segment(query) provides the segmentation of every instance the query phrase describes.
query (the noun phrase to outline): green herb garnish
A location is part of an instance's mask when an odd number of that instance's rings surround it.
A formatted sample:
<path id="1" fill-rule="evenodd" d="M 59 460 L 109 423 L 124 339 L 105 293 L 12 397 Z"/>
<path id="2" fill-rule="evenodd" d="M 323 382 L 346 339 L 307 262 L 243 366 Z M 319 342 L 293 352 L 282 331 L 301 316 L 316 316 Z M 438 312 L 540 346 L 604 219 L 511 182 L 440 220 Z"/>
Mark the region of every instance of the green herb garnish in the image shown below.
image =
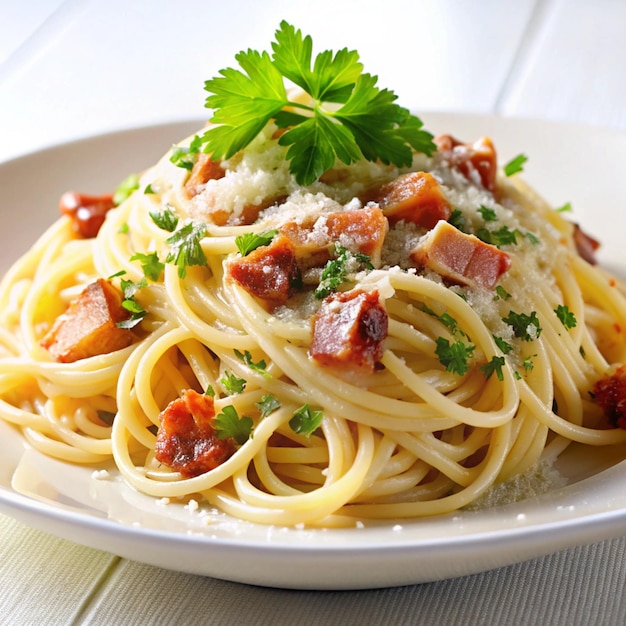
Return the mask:
<path id="1" fill-rule="evenodd" d="M 348 280 L 348 274 L 351 269 L 349 266 L 354 262 L 366 269 L 370 270 L 374 269 L 370 259 L 367 255 L 359 253 L 354 254 L 340 245 L 336 244 L 336 248 L 337 258 L 329 260 L 323 269 L 320 282 L 314 293 L 316 298 L 322 299 L 337 290 L 337 288 Z"/>
<path id="2" fill-rule="evenodd" d="M 225 371 L 223 376 L 220 381 L 228 393 L 232 395 L 235 394 L 239 394 L 243 392 L 246 386 L 247 381 L 234 375 L 227 371 Z"/>
<path id="3" fill-rule="evenodd" d="M 247 350 L 243 353 L 236 349 L 235 348 L 234 352 L 237 358 L 239 359 L 247 366 L 252 370 L 263 375 L 265 377 L 269 377 L 269 374 L 266 370 L 266 361 L 262 359 L 255 363 L 252 359 L 251 353 Z"/>
<path id="4" fill-rule="evenodd" d="M 468 361 L 472 357 L 475 345 L 466 343 L 460 339 L 452 343 L 447 339 L 443 337 L 438 337 L 436 341 L 437 345 L 435 352 L 438 357 L 441 364 L 445 367 L 447 371 L 460 375 L 464 375 L 469 369 L 469 365 Z"/>
<path id="5" fill-rule="evenodd" d="M 139 261 L 145 276 L 154 282 L 158 281 L 164 268 L 164 264 L 159 261 L 157 252 L 153 252 L 151 253 L 135 253 L 130 259 L 130 261 Z"/>
<path id="6" fill-rule="evenodd" d="M 223 408 L 221 413 L 216 416 L 213 423 L 219 439 L 233 438 L 240 446 L 250 439 L 254 423 L 250 417 L 245 415 L 240 418 L 237 411 L 234 406 L 228 405 Z"/>
<path id="7" fill-rule="evenodd" d="M 287 154 L 291 171 L 300 185 L 309 185 L 317 179 L 338 160 L 348 164 L 364 159 L 400 166 L 410 166 L 414 150 L 430 155 L 436 150 L 431 134 L 423 130 L 421 120 L 394 102 L 398 97 L 391 91 L 376 87 L 377 77 L 364 73 L 357 51 L 342 49 L 334 53 L 328 49 L 312 58 L 312 39 L 283 20 L 276 32 L 271 54 L 252 50 L 242 51 L 235 56 L 240 69 L 228 68 L 220 71 L 220 75 L 206 82 L 206 106 L 214 111 L 211 122 L 217 125 L 204 133 L 199 139 L 203 151 L 211 153 L 215 159 L 227 159 L 247 146 L 272 119 L 279 128 L 288 129 L 279 139 L 279 144 L 289 147 Z M 285 79 L 303 89 L 310 97 L 311 103 L 290 100 L 285 85 Z"/>
<path id="8" fill-rule="evenodd" d="M 116 327 L 130 329 L 137 325 L 148 313 L 135 298 L 137 292 L 147 286 L 146 280 L 144 279 L 137 283 L 130 280 L 121 279 L 120 284 L 124 298 L 121 304 L 123 308 L 131 314 L 128 319 L 117 322 Z"/>
<path id="9" fill-rule="evenodd" d="M 236 236 L 235 243 L 241 255 L 245 256 L 259 247 L 269 245 L 272 241 L 274 237 L 278 234 L 278 230 L 271 230 L 263 233 L 244 233 L 246 234 Z"/>
<path id="10" fill-rule="evenodd" d="M 126 200 L 139 186 L 139 178 L 137 174 L 131 174 L 119 184 L 113 195 L 113 203 L 117 206 Z"/>
<path id="11" fill-rule="evenodd" d="M 507 324 L 511 326 L 516 337 L 520 338 L 526 341 L 531 341 L 534 339 L 539 337 L 542 329 L 535 310 L 529 315 L 522 313 L 517 313 L 511 310 L 507 317 L 503 317 L 502 320 Z"/>
<path id="12" fill-rule="evenodd" d="M 522 171 L 523 171 L 523 166 L 529 158 L 523 154 L 519 154 L 504 165 L 504 172 L 507 177 L 511 176 Z"/>
<path id="13" fill-rule="evenodd" d="M 289 422 L 291 429 L 296 433 L 309 437 L 319 426 L 323 418 L 323 412 L 318 410 L 311 410 L 307 403 L 295 411 Z"/>
<path id="14" fill-rule="evenodd" d="M 480 369 L 484 374 L 486 379 L 488 379 L 495 373 L 499 381 L 503 381 L 504 377 L 502 369 L 505 364 L 505 358 L 502 356 L 494 356 L 489 362 L 481 366 Z"/>
<path id="15" fill-rule="evenodd" d="M 160 228 L 169 232 L 173 232 L 176 228 L 178 224 L 178 218 L 168 205 L 167 207 L 160 212 L 150 212 L 149 214 L 154 223 Z"/>
<path id="16" fill-rule="evenodd" d="M 558 318 L 566 329 L 568 330 L 575 327 L 577 325 L 577 321 L 574 313 L 570 311 L 567 305 L 561 305 L 560 303 L 554 311 Z"/>
<path id="17" fill-rule="evenodd" d="M 482 205 L 476 210 L 482 215 L 484 221 L 487 222 L 497 221 L 497 215 L 494 209 L 489 208 Z"/>
<path id="18" fill-rule="evenodd" d="M 265 394 L 259 402 L 255 403 L 255 405 L 258 409 L 260 413 L 262 418 L 266 417 L 276 410 L 281 407 L 281 403 L 271 394 Z"/>
<path id="19" fill-rule="evenodd" d="M 200 244 L 200 242 L 206 234 L 206 225 L 202 223 L 198 224 L 191 222 L 174 232 L 166 241 L 170 246 L 170 251 L 166 259 L 166 263 L 174 263 L 178 268 L 178 276 L 183 279 L 186 275 L 186 268 L 193 265 L 206 265 L 207 261 L 206 256 Z"/>

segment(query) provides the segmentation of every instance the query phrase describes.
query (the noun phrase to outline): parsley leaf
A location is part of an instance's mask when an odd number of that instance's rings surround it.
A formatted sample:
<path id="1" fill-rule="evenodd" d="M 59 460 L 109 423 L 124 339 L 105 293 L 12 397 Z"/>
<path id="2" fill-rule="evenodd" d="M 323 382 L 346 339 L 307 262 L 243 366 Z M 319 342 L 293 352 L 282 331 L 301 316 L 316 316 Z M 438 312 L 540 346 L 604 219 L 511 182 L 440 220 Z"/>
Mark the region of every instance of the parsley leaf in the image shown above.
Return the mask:
<path id="1" fill-rule="evenodd" d="M 206 389 L 204 393 L 204 395 L 211 397 L 215 397 L 216 393 L 212 385 L 209 384 Z"/>
<path id="2" fill-rule="evenodd" d="M 577 321 L 573 312 L 569 311 L 568 306 L 559 304 L 554 311 L 558 318 L 566 329 L 568 330 L 575 327 L 577 325 Z"/>
<path id="3" fill-rule="evenodd" d="M 219 439 L 233 438 L 239 445 L 243 445 L 250 438 L 253 427 L 253 421 L 250 417 L 245 415 L 240 418 L 234 406 L 228 405 L 223 408 L 221 413 L 216 416 L 214 420 L 214 426 Z"/>
<path id="4" fill-rule="evenodd" d="M 269 245 L 272 241 L 274 237 L 278 234 L 278 230 L 271 230 L 260 234 L 252 233 L 246 233 L 235 237 L 235 243 L 241 255 L 245 256 L 259 247 Z"/>
<path id="5" fill-rule="evenodd" d="M 517 244 L 517 237 L 518 231 L 512 230 L 504 224 L 500 229 L 491 231 L 485 228 L 479 228 L 476 233 L 476 236 L 484 242 L 490 244 L 500 247 L 504 245 L 508 245 Z"/>
<path id="6" fill-rule="evenodd" d="M 265 394 L 259 402 L 255 403 L 255 405 L 259 410 L 262 418 L 266 417 L 276 410 L 281 407 L 281 403 L 271 394 Z"/>
<path id="7" fill-rule="evenodd" d="M 504 377 L 502 369 L 505 364 L 505 358 L 502 356 L 494 356 L 489 362 L 481 366 L 480 369 L 484 374 L 486 379 L 489 379 L 495 372 L 497 377 L 499 381 L 503 381 Z"/>
<path id="8" fill-rule="evenodd" d="M 119 184 L 113 195 L 113 202 L 116 207 L 127 199 L 139 186 L 139 178 L 137 174 L 131 174 Z"/>
<path id="9" fill-rule="evenodd" d="M 336 249 L 337 257 L 327 262 L 322 272 L 320 283 L 315 290 L 314 294 L 317 299 L 323 299 L 331 293 L 337 290 L 339 286 L 348 280 L 348 274 L 352 269 L 352 264 L 356 263 L 366 269 L 370 270 L 374 269 L 370 259 L 367 255 L 359 253 L 354 254 L 340 245 L 336 244 Z"/>
<path id="10" fill-rule="evenodd" d="M 498 336 L 493 335 L 494 340 L 496 344 L 503 354 L 508 354 L 513 350 L 513 346 L 502 338 Z"/>
<path id="11" fill-rule="evenodd" d="M 477 210 L 482 216 L 484 221 L 487 222 L 493 221 L 497 221 L 497 216 L 495 210 L 481 205 Z"/>
<path id="12" fill-rule="evenodd" d="M 320 426 L 323 416 L 323 412 L 318 410 L 312 411 L 307 403 L 294 412 L 293 417 L 290 419 L 289 424 L 292 430 L 296 433 L 308 437 Z"/>
<path id="13" fill-rule="evenodd" d="M 364 158 L 398 166 L 408 166 L 412 160 L 412 149 L 431 155 L 436 149 L 431 134 L 423 130 L 421 120 L 396 103 L 396 95 L 391 91 L 376 87 L 377 77 L 365 74 L 357 52 L 343 49 L 334 53 L 328 49 L 312 58 L 312 39 L 283 20 L 275 34 L 271 53 L 249 50 L 238 53 L 235 57 L 240 69 L 227 68 L 220 71 L 218 76 L 205 82 L 206 106 L 214 111 L 211 122 L 216 125 L 204 133 L 198 141 L 204 151 L 212 153 L 215 159 L 227 159 L 247 146 L 272 119 L 279 128 L 289 129 L 278 139 L 281 145 L 288 147 L 287 158 L 290 162 L 290 170 L 299 184 L 310 185 L 338 160 L 348 164 Z M 311 98 L 310 104 L 290 100 L 285 87 L 285 78 L 302 88 Z"/>
<path id="14" fill-rule="evenodd" d="M 235 348 L 234 352 L 237 358 L 239 358 L 246 365 L 252 370 L 261 374 L 265 377 L 269 377 L 270 376 L 266 369 L 266 363 L 263 359 L 255 363 L 252 359 L 251 353 L 247 350 L 243 353 L 236 349 Z"/>
<path id="15" fill-rule="evenodd" d="M 519 154 L 504 165 L 504 172 L 507 177 L 511 176 L 522 171 L 523 171 L 523 166 L 529 158 L 523 154 Z"/>
<path id="16" fill-rule="evenodd" d="M 116 323 L 116 327 L 130 329 L 137 325 L 148 313 L 135 298 L 136 293 L 141 289 L 147 286 L 146 280 L 144 279 L 137 283 L 130 280 L 121 279 L 120 284 L 124 298 L 121 304 L 123 308 L 131 314 L 129 318 Z"/>
<path id="17" fill-rule="evenodd" d="M 466 222 L 465 218 L 462 211 L 458 209 L 453 209 L 449 218 L 448 221 L 454 227 L 463 232 Z"/>
<path id="18" fill-rule="evenodd" d="M 160 228 L 169 232 L 173 232 L 176 228 L 178 224 L 178 218 L 168 205 L 164 210 L 158 213 L 156 212 L 150 212 L 149 214 L 154 223 Z"/>
<path id="19" fill-rule="evenodd" d="M 502 321 L 511 326 L 516 337 L 523 339 L 525 341 L 531 341 L 534 339 L 539 337 L 542 329 L 536 313 L 534 310 L 530 315 L 530 316 L 523 313 L 517 313 L 511 310 L 507 317 L 503 317 Z"/>
<path id="20" fill-rule="evenodd" d="M 506 291 L 501 285 L 497 285 L 495 289 L 497 295 L 494 298 L 494 300 L 499 300 L 497 299 L 505 300 L 509 299 L 512 295 Z"/>
<path id="21" fill-rule="evenodd" d="M 247 381 L 234 375 L 227 371 L 225 371 L 223 376 L 220 381 L 228 393 L 232 395 L 235 394 L 239 394 L 243 392 L 246 386 Z"/>
<path id="22" fill-rule="evenodd" d="M 173 263 L 178 266 L 178 274 L 180 278 L 186 277 L 186 267 L 193 265 L 207 265 L 207 260 L 200 243 L 201 239 L 206 235 L 206 225 L 190 222 L 176 231 L 166 241 L 170 246 L 170 251 L 166 259 L 167 263 Z"/>
<path id="23" fill-rule="evenodd" d="M 460 375 L 464 375 L 469 369 L 468 361 L 472 356 L 475 346 L 472 344 L 467 344 L 461 340 L 457 340 L 451 344 L 448 339 L 439 336 L 436 341 L 437 345 L 435 352 L 438 357 L 441 364 L 445 367 L 447 371 Z"/>
<path id="24" fill-rule="evenodd" d="M 148 254 L 140 253 L 135 253 L 130 259 L 130 261 L 139 261 L 145 276 L 154 282 L 158 281 L 164 268 L 164 264 L 159 261 L 157 252 L 147 253 Z"/>

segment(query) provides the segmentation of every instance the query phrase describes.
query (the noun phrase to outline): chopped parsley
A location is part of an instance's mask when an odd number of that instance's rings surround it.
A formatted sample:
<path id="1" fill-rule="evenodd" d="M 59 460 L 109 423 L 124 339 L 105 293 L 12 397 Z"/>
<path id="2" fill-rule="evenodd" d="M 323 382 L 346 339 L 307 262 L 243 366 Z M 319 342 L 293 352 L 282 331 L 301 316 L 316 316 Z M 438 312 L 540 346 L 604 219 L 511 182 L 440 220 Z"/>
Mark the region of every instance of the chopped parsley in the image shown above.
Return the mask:
<path id="1" fill-rule="evenodd" d="M 166 241 L 170 246 L 170 251 L 166 259 L 166 263 L 174 263 L 178 268 L 178 274 L 180 278 L 185 278 L 187 267 L 194 265 L 207 265 L 207 260 L 205 254 L 200 244 L 200 242 L 206 234 L 206 225 L 202 223 L 198 224 L 190 222 L 176 231 Z"/>
<path id="2" fill-rule="evenodd" d="M 511 294 L 506 291 L 501 285 L 497 285 L 495 289 L 496 293 L 494 300 L 508 300 L 511 296 Z"/>
<path id="3" fill-rule="evenodd" d="M 211 121 L 214 125 L 198 139 L 203 151 L 212 153 L 215 159 L 227 159 L 247 146 L 262 130 L 271 119 L 286 132 L 279 138 L 279 144 L 288 147 L 286 158 L 290 161 L 290 170 L 300 185 L 310 185 L 338 160 L 348 164 L 364 159 L 408 167 L 412 161 L 412 149 L 431 155 L 436 150 L 431 134 L 423 130 L 421 120 L 396 103 L 397 97 L 392 91 L 376 87 L 377 77 L 363 72 L 358 53 L 345 48 L 334 53 L 328 49 L 312 59 L 312 40 L 283 20 L 276 32 L 271 53 L 252 50 L 241 51 L 235 57 L 240 69 L 227 68 L 220 71 L 219 76 L 205 82 L 206 106 L 214 110 Z M 302 88 L 311 98 L 312 104 L 290 101 L 285 84 L 285 79 Z M 178 159 L 185 163 L 185 154 Z"/>
<path id="4" fill-rule="evenodd" d="M 266 361 L 262 359 L 255 363 L 252 359 L 251 353 L 247 350 L 243 353 L 236 349 L 235 348 L 234 352 L 237 358 L 239 359 L 252 370 L 261 374 L 266 377 L 269 377 L 269 374 L 266 370 Z"/>
<path id="5" fill-rule="evenodd" d="M 568 202 L 563 205 L 554 209 L 557 212 L 571 212 L 573 209 L 571 202 Z"/>
<path id="6" fill-rule="evenodd" d="M 234 375 L 227 371 L 225 371 L 223 376 L 220 380 L 226 391 L 231 395 L 238 394 L 242 393 L 245 389 L 247 381 Z"/>
<path id="7" fill-rule="evenodd" d="M 214 397 L 215 397 L 216 393 L 212 385 L 209 384 L 206 389 L 204 393 L 205 396 Z"/>
<path id="8" fill-rule="evenodd" d="M 178 218 L 168 205 L 167 207 L 160 212 L 150 212 L 149 214 L 154 223 L 161 229 L 170 232 L 174 232 L 178 224 Z"/>
<path id="9" fill-rule="evenodd" d="M 244 415 L 240 418 L 237 411 L 233 405 L 224 406 L 221 413 L 216 416 L 213 423 L 219 439 L 233 438 L 240 446 L 250 439 L 254 423 L 252 419 L 248 416 Z"/>
<path id="10" fill-rule="evenodd" d="M 567 330 L 574 328 L 578 324 L 574 313 L 570 311 L 567 305 L 561 305 L 560 303 L 554 311 L 558 318 Z"/>
<path id="11" fill-rule="evenodd" d="M 504 165 L 504 172 L 507 177 L 511 176 L 522 171 L 524 165 L 529 158 L 523 154 L 519 154 Z"/>
<path id="12" fill-rule="evenodd" d="M 113 203 L 117 206 L 126 200 L 139 186 L 139 178 L 137 174 L 131 174 L 119 184 L 113 195 Z"/>
<path id="13" fill-rule="evenodd" d="M 435 352 L 441 364 L 445 367 L 447 371 L 461 375 L 466 374 L 469 369 L 469 359 L 472 357 L 475 346 L 460 340 L 455 341 L 452 343 L 447 339 L 443 337 L 438 337 L 436 341 L 437 345 Z"/>
<path id="14" fill-rule="evenodd" d="M 458 209 L 453 209 L 449 218 L 448 221 L 454 227 L 463 232 L 466 222 L 465 218 L 462 211 Z"/>
<path id="15" fill-rule="evenodd" d="M 534 355 L 525 357 L 522 364 L 523 368 L 527 371 L 532 371 L 534 367 L 534 364 L 532 360 L 533 357 L 537 356 L 536 354 Z"/>
<path id="16" fill-rule="evenodd" d="M 513 346 L 502 338 L 498 336 L 493 335 L 494 340 L 496 344 L 503 354 L 509 354 L 513 350 Z"/>
<path id="17" fill-rule="evenodd" d="M 129 329 L 135 327 L 146 316 L 147 312 L 135 298 L 137 292 L 147 286 L 145 278 L 138 283 L 125 279 L 121 279 L 120 284 L 124 298 L 121 305 L 127 311 L 131 314 L 128 319 L 117 322 L 116 327 L 123 328 Z"/>
<path id="18" fill-rule="evenodd" d="M 154 282 L 158 281 L 164 268 L 164 264 L 159 261 L 157 252 L 147 253 L 148 254 L 140 253 L 135 253 L 130 259 L 130 261 L 139 261 L 145 276 Z"/>
<path id="19" fill-rule="evenodd" d="M 293 417 L 290 419 L 289 424 L 292 430 L 296 433 L 309 437 L 319 426 L 323 418 L 323 412 L 318 410 L 311 410 L 307 403 L 294 412 Z"/>
<path id="20" fill-rule="evenodd" d="M 151 184 L 150 182 L 144 189 L 143 193 L 146 195 L 152 195 L 156 193 Z"/>
<path id="21" fill-rule="evenodd" d="M 336 249 L 337 257 L 328 261 L 322 272 L 321 279 L 319 284 L 314 293 L 316 298 L 322 299 L 337 290 L 337 288 L 348 280 L 349 265 L 356 261 L 361 266 L 369 270 L 374 269 L 368 256 L 360 253 L 354 254 L 340 245 L 336 244 Z"/>
<path id="22" fill-rule="evenodd" d="M 517 234 L 520 232 L 516 230 L 512 230 L 504 224 L 500 229 L 491 231 L 485 228 L 479 228 L 476 233 L 476 236 L 484 242 L 499 247 L 506 245 L 512 245 L 517 244 Z"/>
<path id="23" fill-rule="evenodd" d="M 520 338 L 525 341 L 531 341 L 539 337 L 542 329 L 536 313 L 534 310 L 530 315 L 519 313 L 510 310 L 508 316 L 501 319 L 512 328 L 516 337 Z"/>
<path id="24" fill-rule="evenodd" d="M 482 216 L 485 222 L 497 221 L 497 216 L 495 210 L 481 205 L 477 210 Z"/>
<path id="25" fill-rule="evenodd" d="M 201 137 L 195 134 L 188 147 L 182 146 L 174 146 L 172 153 L 170 156 L 170 161 L 175 165 L 184 169 L 191 170 L 196 161 L 197 155 L 200 151 L 202 143 Z"/>
<path id="26" fill-rule="evenodd" d="M 505 364 L 505 358 L 502 356 L 493 356 L 491 360 L 485 364 L 480 367 L 480 369 L 484 374 L 486 379 L 488 379 L 495 373 L 499 381 L 503 381 L 504 377 L 502 369 Z"/>
<path id="27" fill-rule="evenodd" d="M 258 409 L 263 419 L 281 407 L 280 403 L 274 396 L 270 394 L 265 394 L 259 402 L 255 403 L 255 405 Z"/>
<path id="28" fill-rule="evenodd" d="M 238 235 L 235 239 L 235 243 L 241 255 L 245 256 L 259 247 L 269 245 L 272 241 L 274 237 L 278 234 L 278 230 L 271 230 L 260 234 L 254 233 L 246 233 L 242 235 Z"/>

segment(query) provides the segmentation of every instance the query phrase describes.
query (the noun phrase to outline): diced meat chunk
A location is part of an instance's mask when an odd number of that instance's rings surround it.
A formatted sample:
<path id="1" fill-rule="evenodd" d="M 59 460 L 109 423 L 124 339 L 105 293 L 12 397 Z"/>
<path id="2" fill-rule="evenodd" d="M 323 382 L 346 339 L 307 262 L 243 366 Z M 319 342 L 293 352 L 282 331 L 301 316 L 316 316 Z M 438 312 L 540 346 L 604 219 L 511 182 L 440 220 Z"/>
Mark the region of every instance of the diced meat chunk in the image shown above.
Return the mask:
<path id="1" fill-rule="evenodd" d="M 269 246 L 262 246 L 254 250 L 246 256 L 237 258 L 229 263 L 228 270 L 230 277 L 243 287 L 252 295 L 263 300 L 271 306 L 283 305 L 301 284 L 301 273 L 297 263 L 294 244 L 284 235 L 276 236 Z"/>
<path id="2" fill-rule="evenodd" d="M 360 253 L 368 256 L 375 268 L 380 266 L 383 243 L 388 231 L 388 223 L 380 208 L 376 206 L 353 210 L 340 211 L 321 216 L 315 222 L 301 224 L 294 222 L 289 222 L 281 226 L 280 231 L 294 243 L 299 267 L 303 271 L 312 267 L 321 267 L 332 257 L 336 243 L 347 249 L 354 254 Z"/>
<path id="3" fill-rule="evenodd" d="M 481 138 L 472 144 L 460 142 L 450 135 L 441 135 L 433 139 L 440 154 L 446 160 L 470 181 L 481 185 L 489 191 L 494 192 L 496 188 L 497 160 L 496 152 L 492 141 L 486 137 Z"/>
<path id="4" fill-rule="evenodd" d="M 236 450 L 235 442 L 230 438 L 220 439 L 212 425 L 215 414 L 213 398 L 189 389 L 182 392 L 182 396 L 172 401 L 161 413 L 155 448 L 155 459 L 178 472 L 185 478 L 197 476 L 216 468 L 229 458 Z"/>
<path id="5" fill-rule="evenodd" d="M 378 292 L 367 292 L 359 290 L 329 295 L 323 302 L 319 312 L 312 320 L 312 340 L 310 348 L 310 355 L 321 366 L 345 368 L 371 373 L 382 356 L 383 350 L 383 343 L 388 331 L 388 318 L 386 310 L 380 302 Z"/>
<path id="6" fill-rule="evenodd" d="M 490 289 L 494 287 L 500 276 L 509 269 L 511 261 L 509 255 L 494 246 L 483 242 L 474 236 L 463 233 L 448 223 L 441 221 L 437 226 L 423 237 L 411 254 L 411 258 L 419 265 L 427 267 L 452 282 L 470 285 L 476 285 Z"/>
<path id="7" fill-rule="evenodd" d="M 59 316 L 51 329 L 41 343 L 57 361 L 67 363 L 102 354 L 107 354 L 129 346 L 134 340 L 135 336 L 131 330 L 118 327 L 117 323 L 127 319 L 130 315 L 122 306 L 122 294 L 107 280 L 100 279 L 88 285 L 63 315 Z"/>
<path id="8" fill-rule="evenodd" d="M 105 219 L 107 212 L 115 206 L 112 194 L 100 196 L 90 196 L 72 191 L 63 194 L 59 201 L 59 208 L 61 213 L 67 216 L 71 219 L 74 232 L 83 238 L 87 239 L 96 237 Z"/>
<path id="9" fill-rule="evenodd" d="M 412 222 L 421 227 L 428 229 L 433 228 L 438 221 L 448 219 L 451 214 L 451 207 L 444 195 L 441 187 L 437 180 L 428 172 L 411 172 L 402 175 L 381 187 L 374 199 L 383 211 L 384 215 L 394 222 L 403 221 Z"/>
<path id="10" fill-rule="evenodd" d="M 200 192 L 203 186 L 210 180 L 216 180 L 225 176 L 225 171 L 219 161 L 213 160 L 209 154 L 203 153 L 199 153 L 192 168 L 189 176 L 184 186 L 187 197 L 192 198 Z"/>
<path id="11" fill-rule="evenodd" d="M 595 255 L 600 246 L 600 242 L 582 230 L 578 224 L 574 224 L 574 228 L 573 237 L 575 246 L 579 256 L 592 265 L 598 264 Z"/>
<path id="12" fill-rule="evenodd" d="M 614 373 L 596 382 L 593 388 L 593 396 L 596 402 L 601 408 L 611 424 L 615 427 L 626 429 L 626 365 L 621 365 L 616 369 Z"/>
<path id="13" fill-rule="evenodd" d="M 380 207 L 368 207 L 362 209 L 331 213 L 326 218 L 326 225 L 330 239 L 338 243 L 353 253 L 367 254 L 375 268 L 380 266 L 383 243 L 388 231 L 388 222 Z"/>

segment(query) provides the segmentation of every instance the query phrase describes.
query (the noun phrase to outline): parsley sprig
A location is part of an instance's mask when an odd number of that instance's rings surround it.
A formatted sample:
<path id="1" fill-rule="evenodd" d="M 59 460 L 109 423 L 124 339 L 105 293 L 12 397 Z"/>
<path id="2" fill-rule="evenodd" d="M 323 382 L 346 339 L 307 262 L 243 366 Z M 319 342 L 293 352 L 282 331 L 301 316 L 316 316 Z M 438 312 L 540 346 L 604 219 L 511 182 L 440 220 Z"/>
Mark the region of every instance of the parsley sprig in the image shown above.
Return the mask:
<path id="1" fill-rule="evenodd" d="M 207 261 L 206 256 L 200 244 L 200 242 L 206 234 L 206 224 L 190 222 L 176 231 L 165 241 L 170 245 L 170 251 L 166 259 L 166 263 L 174 263 L 178 268 L 178 274 L 180 278 L 185 278 L 187 267 L 193 265 L 206 265 Z"/>
<path id="2" fill-rule="evenodd" d="M 240 418 L 235 407 L 231 405 L 223 406 L 222 411 L 215 417 L 214 424 L 217 435 L 219 439 L 233 438 L 239 445 L 243 445 L 251 436 L 254 424 L 252 419 L 248 416 L 244 415 Z"/>
<path id="3" fill-rule="evenodd" d="M 330 50 L 322 51 L 313 60 L 311 39 L 284 20 L 276 32 L 271 54 L 252 50 L 242 51 L 235 56 L 240 69 L 227 68 L 220 71 L 219 75 L 205 82 L 206 106 L 214 111 L 211 121 L 215 126 L 193 141 L 216 159 L 228 159 L 248 145 L 272 119 L 280 129 L 289 129 L 278 139 L 281 145 L 288 147 L 287 158 L 290 162 L 290 170 L 300 185 L 311 184 L 338 160 L 350 164 L 363 158 L 399 166 L 411 165 L 414 150 L 430 155 L 436 149 L 431 134 L 422 129 L 422 121 L 395 102 L 397 98 L 394 92 L 377 87 L 377 77 L 364 72 L 357 52 L 344 48 L 334 53 Z M 310 103 L 289 100 L 285 79 L 298 86 L 310 96 Z"/>

